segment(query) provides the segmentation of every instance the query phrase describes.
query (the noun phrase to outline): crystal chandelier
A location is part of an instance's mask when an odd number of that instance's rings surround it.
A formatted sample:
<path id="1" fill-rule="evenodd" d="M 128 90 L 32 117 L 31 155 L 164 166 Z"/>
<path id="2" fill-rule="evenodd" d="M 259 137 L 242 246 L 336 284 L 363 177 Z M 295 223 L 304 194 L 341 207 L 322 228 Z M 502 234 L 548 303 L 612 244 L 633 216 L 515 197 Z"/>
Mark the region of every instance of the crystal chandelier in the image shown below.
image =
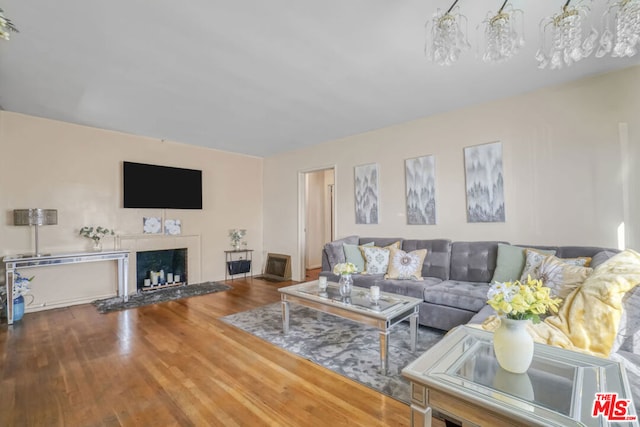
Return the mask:
<path id="1" fill-rule="evenodd" d="M 594 49 L 597 38 L 597 32 L 593 27 L 588 36 L 582 41 L 583 21 L 590 11 L 589 7 L 581 1 L 575 6 L 570 5 L 571 0 L 567 0 L 560 13 L 544 19 L 540 22 L 541 44 L 536 56 L 539 68 L 558 69 L 571 64 L 589 56 Z"/>
<path id="2" fill-rule="evenodd" d="M 603 16 L 603 30 L 596 56 L 600 58 L 611 52 L 613 57 L 629 57 L 634 56 L 637 52 L 636 45 L 640 43 L 640 0 L 610 0 L 609 5 Z M 614 11 L 615 31 L 615 44 L 613 43 L 614 39 L 614 34 L 611 30 L 611 16 Z"/>
<path id="3" fill-rule="evenodd" d="M 457 61 L 461 53 L 471 48 L 467 36 L 467 18 L 459 13 L 459 8 L 455 7 L 459 0 L 455 0 L 451 7 L 444 13 L 438 9 L 431 20 L 425 24 L 426 32 L 425 55 L 431 60 L 440 65 L 450 65 Z"/>
<path id="4" fill-rule="evenodd" d="M 4 15 L 4 11 L 0 7 L 0 39 L 9 40 L 10 38 L 10 32 L 18 32 L 17 28 L 14 25 L 9 18 Z"/>
<path id="5" fill-rule="evenodd" d="M 505 0 L 501 7 L 497 13 L 488 12 L 487 17 L 483 22 L 485 26 L 484 31 L 484 51 L 481 55 L 484 62 L 502 62 L 514 56 L 525 43 L 524 36 L 524 28 L 523 11 L 519 9 L 514 9 L 510 4 L 508 5 L 509 0 Z"/>

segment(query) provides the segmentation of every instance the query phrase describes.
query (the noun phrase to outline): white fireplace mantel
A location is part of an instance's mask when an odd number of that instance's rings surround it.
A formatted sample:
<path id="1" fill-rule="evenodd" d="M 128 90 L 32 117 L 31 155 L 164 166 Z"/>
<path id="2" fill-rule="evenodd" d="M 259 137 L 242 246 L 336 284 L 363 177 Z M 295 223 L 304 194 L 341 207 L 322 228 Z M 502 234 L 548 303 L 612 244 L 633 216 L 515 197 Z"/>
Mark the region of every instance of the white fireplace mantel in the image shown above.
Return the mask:
<path id="1" fill-rule="evenodd" d="M 120 235 L 116 236 L 116 245 L 117 247 L 131 251 L 129 274 L 129 283 L 136 283 L 136 273 L 137 269 L 136 252 L 186 248 L 188 252 L 187 259 L 188 284 L 200 283 L 202 280 L 201 251 L 201 235 L 175 235 L 153 234 L 132 234 L 130 235 Z M 136 293 L 136 287 L 130 285 L 129 293 Z"/>

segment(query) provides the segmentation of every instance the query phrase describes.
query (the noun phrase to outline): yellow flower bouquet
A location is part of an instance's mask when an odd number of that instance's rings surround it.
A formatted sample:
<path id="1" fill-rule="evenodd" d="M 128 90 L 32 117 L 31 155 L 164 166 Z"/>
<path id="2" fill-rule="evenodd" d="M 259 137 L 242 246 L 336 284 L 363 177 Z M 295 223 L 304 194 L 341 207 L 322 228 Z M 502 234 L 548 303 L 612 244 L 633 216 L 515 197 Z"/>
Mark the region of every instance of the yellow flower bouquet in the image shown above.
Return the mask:
<path id="1" fill-rule="evenodd" d="M 540 322 L 540 316 L 550 311 L 556 313 L 562 300 L 552 296 L 550 288 L 544 286 L 541 280 L 536 280 L 528 276 L 527 281 L 523 283 L 519 281 L 500 283 L 493 284 L 488 292 L 488 304 L 498 312 L 498 314 L 503 315 L 510 319 L 519 320 L 531 320 L 535 323 Z"/>

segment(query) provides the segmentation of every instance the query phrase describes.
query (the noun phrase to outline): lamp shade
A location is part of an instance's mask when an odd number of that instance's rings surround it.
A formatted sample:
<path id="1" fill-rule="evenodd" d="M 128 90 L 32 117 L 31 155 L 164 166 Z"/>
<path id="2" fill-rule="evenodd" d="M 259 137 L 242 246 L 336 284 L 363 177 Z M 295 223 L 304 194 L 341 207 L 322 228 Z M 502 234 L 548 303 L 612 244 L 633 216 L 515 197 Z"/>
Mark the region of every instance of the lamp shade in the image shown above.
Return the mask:
<path id="1" fill-rule="evenodd" d="M 14 217 L 14 225 L 18 226 L 45 225 L 57 225 L 57 210 L 53 209 L 45 209 L 35 208 L 33 209 L 14 209 L 13 213 Z"/>

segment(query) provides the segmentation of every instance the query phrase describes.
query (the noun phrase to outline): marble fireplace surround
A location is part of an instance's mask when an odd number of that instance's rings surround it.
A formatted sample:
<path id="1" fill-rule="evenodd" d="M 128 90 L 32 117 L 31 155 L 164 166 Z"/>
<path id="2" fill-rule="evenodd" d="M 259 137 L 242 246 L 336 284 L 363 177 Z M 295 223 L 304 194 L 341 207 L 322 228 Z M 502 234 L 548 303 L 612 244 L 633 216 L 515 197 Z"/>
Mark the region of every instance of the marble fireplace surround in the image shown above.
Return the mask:
<path id="1" fill-rule="evenodd" d="M 136 279 L 137 264 L 136 259 L 137 252 L 141 252 L 174 249 L 187 249 L 188 254 L 187 258 L 188 284 L 201 283 L 202 270 L 201 265 L 201 235 L 146 235 L 119 235 L 119 245 L 122 250 L 131 250 L 128 275 L 129 277 L 129 294 L 134 294 L 137 292 L 136 285 Z"/>

